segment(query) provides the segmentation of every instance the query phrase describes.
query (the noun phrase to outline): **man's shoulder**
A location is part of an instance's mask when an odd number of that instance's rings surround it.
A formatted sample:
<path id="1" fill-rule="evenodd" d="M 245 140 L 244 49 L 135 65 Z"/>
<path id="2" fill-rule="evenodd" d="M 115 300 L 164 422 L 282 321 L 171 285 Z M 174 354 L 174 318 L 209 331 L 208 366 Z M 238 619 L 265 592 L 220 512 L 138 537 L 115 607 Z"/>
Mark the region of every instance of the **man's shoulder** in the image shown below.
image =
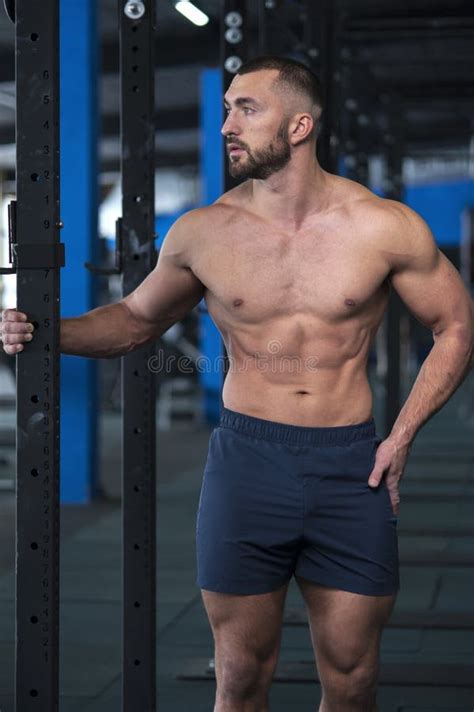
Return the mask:
<path id="1" fill-rule="evenodd" d="M 190 210 L 182 215 L 173 225 L 173 231 L 179 239 L 189 244 L 195 245 L 198 241 L 202 246 L 202 240 L 221 233 L 224 229 L 228 228 L 230 223 L 239 220 L 244 199 L 238 193 L 239 185 L 237 188 L 224 194 L 213 203 Z"/>
<path id="2" fill-rule="evenodd" d="M 160 252 L 165 256 L 171 256 L 173 260 L 183 266 L 192 268 L 196 261 L 208 250 L 210 245 L 215 244 L 215 237 L 221 234 L 228 227 L 230 222 L 235 219 L 236 208 L 224 202 L 218 201 L 212 204 L 192 209 L 182 214 L 173 224 L 167 234 Z"/>
<path id="3" fill-rule="evenodd" d="M 404 203 L 394 200 L 381 197 L 359 184 L 343 179 L 346 192 L 342 203 L 346 219 L 350 224 L 354 234 L 364 241 L 365 246 L 375 250 L 387 263 L 389 269 L 396 269 L 421 260 L 435 260 L 437 249 L 431 230 L 421 215 Z"/>
<path id="4" fill-rule="evenodd" d="M 245 181 L 222 194 L 210 207 L 215 208 L 217 213 L 223 216 L 228 217 L 233 214 L 240 211 L 245 206 L 249 199 L 251 186 L 250 185 L 251 181 Z"/>
<path id="5" fill-rule="evenodd" d="M 241 208 L 245 201 L 244 190 L 244 185 L 239 185 L 220 196 L 217 200 L 210 204 L 193 209 L 183 214 L 177 222 L 186 227 L 208 227 L 227 220 Z"/>
<path id="6" fill-rule="evenodd" d="M 359 208 L 360 212 L 364 211 L 376 224 L 381 223 L 387 228 L 392 227 L 396 230 L 403 226 L 406 229 L 410 229 L 424 222 L 420 215 L 407 205 L 401 202 L 391 199 L 384 198 L 368 191 L 371 194 L 365 198 L 365 201 L 360 203 Z"/>
<path id="7" fill-rule="evenodd" d="M 344 205 L 353 218 L 376 230 L 383 229 L 390 232 L 393 230 L 396 234 L 408 234 L 428 227 L 426 223 L 418 213 L 406 204 L 392 199 L 381 197 L 364 186 L 348 179 L 343 179 L 345 183 L 346 198 Z"/>
<path id="8" fill-rule="evenodd" d="M 372 194 L 373 198 L 368 196 L 356 206 L 357 216 L 354 221 L 357 226 L 357 232 L 367 237 L 371 245 L 386 262 L 388 269 L 392 272 L 416 265 L 427 265 L 432 264 L 436 261 L 438 253 L 436 242 L 430 229 L 424 218 L 409 206 L 396 200 L 386 199 Z"/>
<path id="9" fill-rule="evenodd" d="M 222 221 L 227 216 L 228 210 L 225 204 L 216 203 L 192 209 L 182 214 L 174 223 L 170 232 L 179 239 L 187 240 L 195 238 L 201 234 L 206 234 L 214 226 Z"/>

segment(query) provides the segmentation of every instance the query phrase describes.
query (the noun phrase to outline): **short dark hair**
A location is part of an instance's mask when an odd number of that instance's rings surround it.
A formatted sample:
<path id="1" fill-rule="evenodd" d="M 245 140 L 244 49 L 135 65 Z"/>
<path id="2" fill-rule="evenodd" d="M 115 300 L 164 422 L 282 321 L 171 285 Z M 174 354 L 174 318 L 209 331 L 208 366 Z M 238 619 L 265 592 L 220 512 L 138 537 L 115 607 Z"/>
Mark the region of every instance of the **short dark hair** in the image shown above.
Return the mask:
<path id="1" fill-rule="evenodd" d="M 316 105 L 323 109 L 324 103 L 322 85 L 317 75 L 303 63 L 287 57 L 268 55 L 264 55 L 251 59 L 243 64 L 237 72 L 238 76 L 262 70 L 279 70 L 279 76 L 277 81 L 285 83 L 293 89 L 308 96 L 312 101 Z"/>

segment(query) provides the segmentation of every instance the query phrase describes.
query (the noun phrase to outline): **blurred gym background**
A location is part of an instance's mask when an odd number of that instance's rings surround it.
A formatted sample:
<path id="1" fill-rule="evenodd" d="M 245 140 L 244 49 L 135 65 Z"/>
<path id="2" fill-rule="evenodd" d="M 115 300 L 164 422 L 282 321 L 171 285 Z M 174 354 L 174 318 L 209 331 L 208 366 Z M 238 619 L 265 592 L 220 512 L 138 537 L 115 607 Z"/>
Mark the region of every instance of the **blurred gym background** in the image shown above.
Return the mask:
<path id="1" fill-rule="evenodd" d="M 343 0 L 317 3 L 300 0 L 265 0 L 247 4 L 248 56 L 258 55 L 262 49 L 295 57 L 322 71 L 328 99 L 321 158 L 322 166 L 365 184 L 376 192 L 406 202 L 427 220 L 441 249 L 457 267 L 472 294 L 474 266 L 474 5 L 463 0 Z M 473 503 L 474 489 L 474 381 L 471 375 L 444 409 L 432 419 L 416 441 L 401 490 L 400 542 L 402 582 L 396 625 L 386 630 L 383 653 L 387 671 L 380 690 L 381 712 L 470 712 L 473 706 L 472 665 L 474 654 Z M 64 595 L 62 645 L 66 652 L 62 672 L 62 710 L 118 710 L 120 571 L 120 360 L 91 362 L 64 356 L 62 367 L 61 513 Z M 196 308 L 183 322 L 172 327 L 156 345 L 166 366 L 157 372 L 158 584 L 158 699 L 164 712 L 210 710 L 214 692 L 208 666 L 214 652 L 194 579 L 194 523 L 209 433 L 218 418 L 222 374 L 201 367 L 202 357 L 213 358 L 223 353 L 220 340 L 204 309 Z M 76 169 L 62 172 L 63 189 L 71 191 L 78 174 L 76 212 L 66 216 L 62 239 L 66 244 L 66 267 L 62 272 L 62 315 L 71 316 L 121 298 L 121 277 L 91 275 L 83 262 L 114 265 L 115 221 L 121 215 L 118 22 L 116 0 L 84 1 L 90 7 L 85 26 L 74 33 L 63 24 L 61 39 L 64 145 L 74 136 Z M 222 3 L 217 0 L 195 0 L 205 17 L 199 27 L 177 11 L 174 1 L 156 2 L 156 82 L 155 201 L 157 248 L 172 224 L 184 211 L 213 201 L 224 189 L 219 127 L 222 116 Z M 0 709 L 10 711 L 12 691 L 15 501 L 15 361 L 0 350 L 0 592 L 4 612 L 0 616 Z M 370 357 L 369 373 L 375 396 L 374 410 L 380 432 L 384 433 L 390 408 L 405 399 L 432 342 L 431 334 L 398 305 L 395 317 L 395 342 L 388 319 L 383 323 Z M 7 205 L 15 196 L 15 120 L 14 27 L 0 11 L 0 266 L 9 264 Z M 280 675 L 272 690 L 272 711 L 316 709 L 319 688 L 311 680 L 309 636 L 296 610 L 302 605 L 295 590 L 290 592 Z M 16 306 L 15 276 L 0 276 L 0 309 Z M 88 162 L 97 168 L 95 180 L 84 181 Z M 69 0 L 64 0 L 62 24 L 67 22 Z M 88 624 L 77 625 L 86 608 Z M 315 27 L 315 11 L 325 25 Z M 88 76 L 84 74 L 84 56 L 90 64 Z"/>

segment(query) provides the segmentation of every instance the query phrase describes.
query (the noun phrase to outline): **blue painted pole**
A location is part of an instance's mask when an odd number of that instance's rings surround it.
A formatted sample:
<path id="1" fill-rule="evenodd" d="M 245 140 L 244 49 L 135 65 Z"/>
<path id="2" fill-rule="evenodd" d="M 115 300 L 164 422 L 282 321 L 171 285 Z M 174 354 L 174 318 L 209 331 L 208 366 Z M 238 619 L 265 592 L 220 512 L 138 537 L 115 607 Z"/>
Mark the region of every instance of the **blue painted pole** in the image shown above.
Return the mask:
<path id="1" fill-rule="evenodd" d="M 201 161 L 202 201 L 203 205 L 209 205 L 220 197 L 224 191 L 224 171 L 221 129 L 222 125 L 222 108 L 223 84 L 222 71 L 218 69 L 207 69 L 202 72 L 201 79 Z M 215 423 L 219 420 L 223 376 L 224 352 L 221 336 L 208 313 L 200 313 L 199 347 L 205 358 L 205 365 L 200 372 L 200 381 L 204 396 L 204 412 L 207 422 Z"/>
<path id="2" fill-rule="evenodd" d="M 96 262 L 98 196 L 97 181 L 97 138 L 98 112 L 97 91 L 98 69 L 97 4 L 94 0 L 60 0 L 60 75 L 61 203 L 61 217 L 64 223 L 61 239 L 66 244 L 66 264 L 61 277 L 61 297 L 62 317 L 77 316 L 95 307 L 94 277 L 83 267 L 86 261 Z M 61 503 L 88 503 L 96 492 L 97 422 L 97 362 L 77 357 L 61 356 Z"/>

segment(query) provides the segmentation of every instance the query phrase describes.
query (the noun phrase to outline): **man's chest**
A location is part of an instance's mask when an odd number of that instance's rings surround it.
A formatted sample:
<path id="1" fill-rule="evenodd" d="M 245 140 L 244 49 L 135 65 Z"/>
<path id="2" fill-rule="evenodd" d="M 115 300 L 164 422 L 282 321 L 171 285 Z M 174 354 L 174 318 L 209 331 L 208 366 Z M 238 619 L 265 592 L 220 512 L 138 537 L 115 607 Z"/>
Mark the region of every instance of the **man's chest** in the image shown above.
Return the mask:
<path id="1" fill-rule="evenodd" d="M 330 321 L 343 319 L 369 308 L 380 294 L 386 276 L 386 268 L 375 247 L 363 240 L 355 241 L 353 235 L 322 234 L 314 233 L 293 239 L 287 236 L 272 235 L 268 233 L 221 235 L 212 243 L 208 238 L 192 269 L 207 289 L 206 300 L 213 309 L 251 323 L 298 314 L 303 314 Z"/>

